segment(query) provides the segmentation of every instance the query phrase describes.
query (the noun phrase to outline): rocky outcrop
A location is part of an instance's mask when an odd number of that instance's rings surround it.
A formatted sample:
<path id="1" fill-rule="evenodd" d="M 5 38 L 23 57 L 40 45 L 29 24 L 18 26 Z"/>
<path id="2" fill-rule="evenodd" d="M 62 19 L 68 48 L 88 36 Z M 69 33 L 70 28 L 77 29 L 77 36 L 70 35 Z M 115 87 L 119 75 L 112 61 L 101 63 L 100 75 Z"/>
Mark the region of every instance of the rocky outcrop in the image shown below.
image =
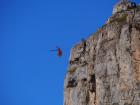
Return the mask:
<path id="1" fill-rule="evenodd" d="M 136 3 L 134 2 L 132 2 L 128 0 L 119 0 L 121 1 L 117 4 L 115 6 L 113 10 L 113 14 L 127 10 L 132 9 L 136 7 Z"/>
<path id="2" fill-rule="evenodd" d="M 72 48 L 69 63 L 68 72 L 65 79 L 64 88 L 64 105 L 140 105 L 140 8 L 138 5 L 137 7 L 122 11 L 117 12 L 110 17 L 104 26 L 86 40 L 83 40 Z"/>

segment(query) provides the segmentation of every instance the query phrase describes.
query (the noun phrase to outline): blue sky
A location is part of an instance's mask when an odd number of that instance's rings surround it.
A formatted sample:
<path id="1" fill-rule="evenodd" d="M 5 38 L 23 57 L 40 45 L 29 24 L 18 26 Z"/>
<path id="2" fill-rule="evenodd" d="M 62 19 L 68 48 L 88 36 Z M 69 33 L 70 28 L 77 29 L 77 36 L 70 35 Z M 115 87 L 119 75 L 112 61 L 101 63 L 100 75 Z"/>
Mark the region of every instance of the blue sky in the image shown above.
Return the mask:
<path id="1" fill-rule="evenodd" d="M 0 105 L 63 105 L 63 87 L 65 75 L 67 71 L 70 51 L 71 47 L 82 39 L 80 38 L 87 38 L 90 34 L 94 32 L 103 25 L 109 16 L 111 16 L 113 6 L 118 0 L 69 0 L 0 0 Z M 47 50 L 54 49 L 56 46 L 60 46 L 63 50 L 63 55 L 61 58 L 57 57 L 55 52 L 50 52 Z"/>

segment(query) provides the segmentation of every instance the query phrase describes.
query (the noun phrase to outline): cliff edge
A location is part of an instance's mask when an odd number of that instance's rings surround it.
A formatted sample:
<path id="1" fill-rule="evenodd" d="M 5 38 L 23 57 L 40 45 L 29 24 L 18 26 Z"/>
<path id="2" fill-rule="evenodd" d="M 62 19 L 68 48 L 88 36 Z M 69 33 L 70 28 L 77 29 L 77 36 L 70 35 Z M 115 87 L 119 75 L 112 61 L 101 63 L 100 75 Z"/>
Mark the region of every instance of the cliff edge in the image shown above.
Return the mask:
<path id="1" fill-rule="evenodd" d="M 105 25 L 95 33 L 88 38 L 87 40 L 83 40 L 72 48 L 70 58 L 69 64 L 68 71 L 66 75 L 64 86 L 64 105 L 140 105 L 140 6 L 132 4 L 128 2 L 123 3 L 121 2 L 114 7 L 113 14 L 107 21 Z"/>

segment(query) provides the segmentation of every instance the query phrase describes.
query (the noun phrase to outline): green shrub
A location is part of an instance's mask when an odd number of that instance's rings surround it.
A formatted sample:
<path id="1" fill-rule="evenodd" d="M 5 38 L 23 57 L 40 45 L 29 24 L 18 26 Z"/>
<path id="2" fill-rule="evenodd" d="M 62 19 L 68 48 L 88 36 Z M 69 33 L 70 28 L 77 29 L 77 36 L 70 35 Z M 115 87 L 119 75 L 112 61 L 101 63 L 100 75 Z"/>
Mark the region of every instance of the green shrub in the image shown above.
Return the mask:
<path id="1" fill-rule="evenodd" d="M 71 75 L 72 74 L 76 71 L 76 67 L 70 67 L 68 71 Z"/>

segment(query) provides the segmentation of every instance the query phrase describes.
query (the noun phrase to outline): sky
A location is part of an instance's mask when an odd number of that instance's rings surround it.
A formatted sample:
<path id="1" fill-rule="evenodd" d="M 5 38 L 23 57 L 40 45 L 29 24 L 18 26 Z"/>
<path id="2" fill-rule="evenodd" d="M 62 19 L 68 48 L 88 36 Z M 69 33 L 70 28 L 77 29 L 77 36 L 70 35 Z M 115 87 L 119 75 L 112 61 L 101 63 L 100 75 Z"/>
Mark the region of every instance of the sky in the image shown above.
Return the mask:
<path id="1" fill-rule="evenodd" d="M 81 38 L 86 38 L 98 29 L 104 24 L 108 17 L 110 17 L 112 13 L 112 9 L 114 5 L 118 0 L 56 0 L 0 0 L 0 105 L 63 105 L 64 81 L 65 76 L 67 72 L 69 61 L 70 51 L 73 46 L 81 40 Z M 56 52 L 51 52 L 48 50 L 53 50 L 57 46 L 61 47 L 63 51 L 63 57 L 57 57 Z M 140 2 L 139 0 L 136 0 L 136 2 Z"/>

